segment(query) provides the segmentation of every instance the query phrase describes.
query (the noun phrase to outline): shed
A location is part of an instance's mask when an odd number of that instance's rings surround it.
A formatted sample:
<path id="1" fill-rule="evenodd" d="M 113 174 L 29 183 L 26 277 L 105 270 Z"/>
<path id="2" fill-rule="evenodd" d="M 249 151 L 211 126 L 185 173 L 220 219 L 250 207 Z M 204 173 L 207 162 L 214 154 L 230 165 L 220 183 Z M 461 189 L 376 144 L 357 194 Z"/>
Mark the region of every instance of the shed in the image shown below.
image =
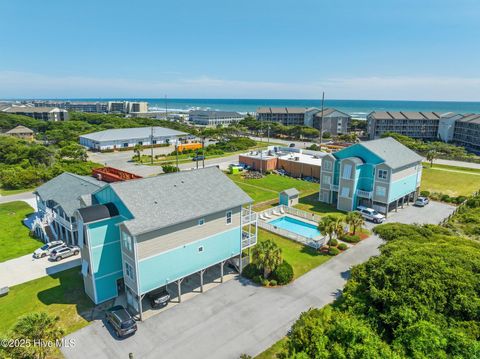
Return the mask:
<path id="1" fill-rule="evenodd" d="M 300 192 L 295 188 L 290 188 L 280 192 L 279 197 L 279 204 L 281 205 L 292 206 L 298 204 Z"/>

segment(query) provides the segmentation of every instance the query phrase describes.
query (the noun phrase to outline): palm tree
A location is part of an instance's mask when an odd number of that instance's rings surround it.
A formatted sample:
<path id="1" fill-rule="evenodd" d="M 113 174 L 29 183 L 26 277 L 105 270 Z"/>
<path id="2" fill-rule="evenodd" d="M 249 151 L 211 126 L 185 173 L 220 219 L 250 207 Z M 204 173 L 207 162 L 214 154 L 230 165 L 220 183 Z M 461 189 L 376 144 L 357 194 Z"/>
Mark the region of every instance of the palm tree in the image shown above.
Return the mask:
<path id="1" fill-rule="evenodd" d="M 263 275 L 265 279 L 283 262 L 282 253 L 281 249 L 271 240 L 266 240 L 268 241 L 259 242 L 254 248 L 252 252 L 252 261 L 259 269 L 263 270 Z"/>
<path id="2" fill-rule="evenodd" d="M 319 228 L 320 232 L 328 234 L 329 240 L 328 242 L 329 244 L 335 232 L 335 224 L 337 220 L 337 218 L 333 216 L 329 215 L 326 216 L 322 217 L 322 218 L 318 225 L 318 230 Z"/>
<path id="3" fill-rule="evenodd" d="M 361 228 L 364 224 L 364 220 L 362 216 L 359 212 L 354 211 L 350 211 L 346 216 L 345 220 L 351 229 L 353 229 L 352 233 L 355 235 L 356 234 L 356 230 L 357 228 Z"/>
<path id="4" fill-rule="evenodd" d="M 342 218 L 337 218 L 335 222 L 333 224 L 333 228 L 335 235 L 338 239 L 342 237 L 345 232 L 344 229 L 344 220 L 343 222 Z"/>
<path id="5" fill-rule="evenodd" d="M 64 330 L 58 327 L 59 316 L 51 316 L 44 312 L 34 312 L 21 317 L 14 326 L 11 332 L 12 339 L 30 340 L 33 344 L 34 341 L 41 341 L 43 345 L 20 346 L 15 348 L 11 348 L 12 353 L 12 357 L 30 358 L 43 359 L 49 357 L 56 346 L 58 341 L 64 336 Z"/>
<path id="6" fill-rule="evenodd" d="M 426 159 L 430 162 L 431 167 L 433 167 L 433 161 L 436 159 L 437 155 L 437 151 L 435 150 L 429 150 L 426 155 Z"/>

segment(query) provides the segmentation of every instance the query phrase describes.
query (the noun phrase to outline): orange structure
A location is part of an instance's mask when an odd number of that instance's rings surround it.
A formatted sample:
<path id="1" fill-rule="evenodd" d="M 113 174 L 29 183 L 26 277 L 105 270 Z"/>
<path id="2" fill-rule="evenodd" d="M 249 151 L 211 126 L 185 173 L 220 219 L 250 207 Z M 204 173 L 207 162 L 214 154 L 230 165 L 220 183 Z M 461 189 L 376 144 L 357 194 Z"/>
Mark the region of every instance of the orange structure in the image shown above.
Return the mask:
<path id="1" fill-rule="evenodd" d="M 201 143 L 188 143 L 186 144 L 179 144 L 177 148 L 179 152 L 181 152 L 187 150 L 194 150 L 203 148 Z"/>
<path id="2" fill-rule="evenodd" d="M 92 175 L 99 180 L 110 183 L 113 182 L 128 181 L 126 180 L 139 179 L 143 177 L 131 173 L 114 168 L 110 167 L 102 167 L 98 168 L 92 170 Z"/>

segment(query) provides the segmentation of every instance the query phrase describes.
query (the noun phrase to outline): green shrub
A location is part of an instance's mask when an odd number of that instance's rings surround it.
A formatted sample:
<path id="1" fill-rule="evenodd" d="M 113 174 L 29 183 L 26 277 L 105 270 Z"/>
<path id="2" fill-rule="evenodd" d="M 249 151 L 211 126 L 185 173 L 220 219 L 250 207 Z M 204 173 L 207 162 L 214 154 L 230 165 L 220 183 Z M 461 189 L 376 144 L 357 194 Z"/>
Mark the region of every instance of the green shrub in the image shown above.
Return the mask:
<path id="1" fill-rule="evenodd" d="M 348 246 L 344 243 L 340 243 L 337 247 L 338 249 L 343 251 L 344 250 L 348 249 Z"/>
<path id="2" fill-rule="evenodd" d="M 244 278 L 252 279 L 252 280 L 257 276 L 261 274 L 258 268 L 254 264 L 250 263 L 242 269 L 242 276 L 246 277 Z"/>
<path id="3" fill-rule="evenodd" d="M 287 284 L 292 281 L 294 273 L 292 267 L 288 262 L 284 261 L 272 272 L 272 279 L 276 280 L 276 281 L 279 285 L 283 285 Z"/>
<path id="4" fill-rule="evenodd" d="M 258 275 L 254 277 L 253 276 L 252 281 L 255 283 L 261 285 L 263 284 L 263 281 L 264 279 L 262 275 Z"/>
<path id="5" fill-rule="evenodd" d="M 336 247 L 338 244 L 338 240 L 334 238 L 333 238 L 327 243 L 331 246 Z"/>
<path id="6" fill-rule="evenodd" d="M 269 282 L 270 283 L 268 279 L 266 279 L 262 278 L 261 282 L 262 286 L 266 286 L 265 287 L 269 286 Z"/>
<path id="7" fill-rule="evenodd" d="M 277 286 L 277 281 L 274 279 L 270 280 L 270 281 L 269 285 L 272 286 Z"/>
<path id="8" fill-rule="evenodd" d="M 342 241 L 349 243 L 357 243 L 361 240 L 359 236 L 360 235 L 346 235 L 340 239 L 342 239 Z"/>
<path id="9" fill-rule="evenodd" d="M 338 255 L 340 252 L 340 250 L 335 247 L 330 247 L 328 251 L 328 254 L 334 256 Z"/>
<path id="10" fill-rule="evenodd" d="M 425 197 L 429 197 L 430 195 L 430 191 L 427 191 L 425 190 L 420 192 L 420 196 Z"/>

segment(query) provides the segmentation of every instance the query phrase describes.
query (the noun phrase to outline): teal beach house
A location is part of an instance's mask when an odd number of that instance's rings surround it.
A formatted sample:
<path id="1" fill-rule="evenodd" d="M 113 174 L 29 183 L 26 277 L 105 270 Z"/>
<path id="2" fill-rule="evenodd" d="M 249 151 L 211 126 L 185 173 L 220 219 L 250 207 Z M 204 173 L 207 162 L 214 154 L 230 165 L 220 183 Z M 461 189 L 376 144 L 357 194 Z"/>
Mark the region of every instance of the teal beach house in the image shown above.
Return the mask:
<path id="1" fill-rule="evenodd" d="M 323 158 L 322 163 L 319 198 L 321 202 L 332 204 L 339 210 L 348 211 L 354 210 L 360 205 L 370 207 L 385 214 L 401 205 L 415 200 L 419 193 L 422 171 L 422 157 L 392 138 L 388 137 L 381 139 L 363 142 L 344 149 Z"/>
<path id="2" fill-rule="evenodd" d="M 251 209 L 252 199 L 217 168 L 213 167 L 192 171 L 180 172 L 153 177 L 109 184 L 92 194 L 92 205 L 78 209 L 76 213 L 82 259 L 82 271 L 86 293 L 97 305 L 125 293 L 128 309 L 142 318 L 142 300 L 149 292 L 170 284 L 177 285 L 181 301 L 181 283 L 184 278 L 196 273 L 200 275 L 202 286 L 204 269 L 219 265 L 223 276 L 223 265 L 229 262 L 241 271 L 242 267 L 241 252 L 257 243 L 257 216 Z"/>

